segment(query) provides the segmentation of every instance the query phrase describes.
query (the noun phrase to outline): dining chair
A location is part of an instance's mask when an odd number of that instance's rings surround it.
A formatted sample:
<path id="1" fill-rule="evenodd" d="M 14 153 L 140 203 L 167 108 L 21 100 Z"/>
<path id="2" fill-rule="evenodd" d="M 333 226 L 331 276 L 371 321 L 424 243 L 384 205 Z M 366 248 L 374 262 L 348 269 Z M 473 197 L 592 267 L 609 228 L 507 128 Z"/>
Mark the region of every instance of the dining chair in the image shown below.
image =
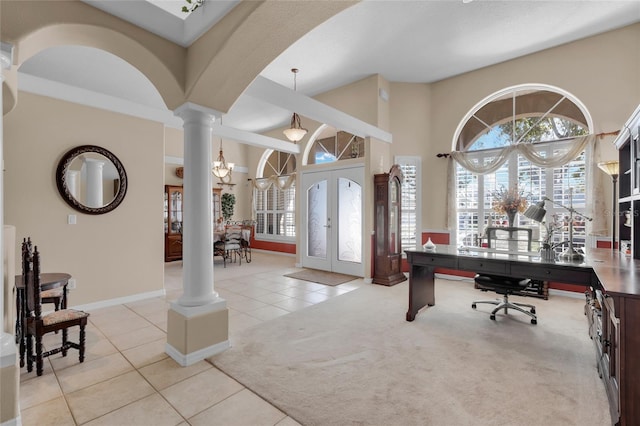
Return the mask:
<path id="1" fill-rule="evenodd" d="M 242 223 L 241 234 L 242 232 L 241 247 L 241 252 L 245 259 L 247 263 L 251 263 L 251 237 L 253 229 L 254 222 L 250 220 L 244 220 Z"/>
<path id="2" fill-rule="evenodd" d="M 26 350 L 27 371 L 31 373 L 35 360 L 37 376 L 41 376 L 43 372 L 43 358 L 60 352 L 65 357 L 69 349 L 76 349 L 79 353 L 79 362 L 83 363 L 85 355 L 85 328 L 88 321 L 89 313 L 72 309 L 61 309 L 42 316 L 42 298 L 40 288 L 40 254 L 36 246 L 32 252 L 27 247 L 27 251 L 23 251 L 23 281 L 25 285 L 26 301 L 24 315 Z M 61 345 L 45 352 L 42 341 L 44 335 L 62 330 Z M 68 329 L 75 326 L 79 326 L 79 335 L 78 342 L 68 341 Z"/>
<path id="3" fill-rule="evenodd" d="M 239 223 L 229 223 L 225 228 L 224 246 L 225 252 L 225 258 L 235 262 L 237 258 L 240 266 L 242 262 L 242 225 Z M 226 262 L 225 265 L 226 268 Z"/>
<path id="4" fill-rule="evenodd" d="M 41 303 L 46 304 L 53 303 L 55 311 L 66 308 L 65 291 L 64 287 L 59 287 L 47 290 L 41 292 Z M 25 253 L 32 253 L 33 247 L 30 237 L 23 239 L 22 248 L 22 255 L 23 253 L 22 262 L 23 262 L 22 266 L 24 271 L 25 265 Z"/>

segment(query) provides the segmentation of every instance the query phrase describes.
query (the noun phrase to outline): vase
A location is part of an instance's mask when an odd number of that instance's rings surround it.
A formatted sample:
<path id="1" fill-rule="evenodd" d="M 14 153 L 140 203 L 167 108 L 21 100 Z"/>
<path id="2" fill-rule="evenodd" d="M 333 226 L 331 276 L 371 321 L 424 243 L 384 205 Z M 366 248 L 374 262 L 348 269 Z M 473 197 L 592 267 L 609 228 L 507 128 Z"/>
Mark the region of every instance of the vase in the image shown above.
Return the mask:
<path id="1" fill-rule="evenodd" d="M 554 251 L 548 243 L 543 243 L 540 249 L 540 256 L 542 261 L 551 262 L 555 261 L 555 253 Z"/>
<path id="2" fill-rule="evenodd" d="M 517 210 L 510 210 L 506 212 L 508 219 L 508 226 L 510 227 L 514 227 L 516 214 L 517 214 Z"/>
<path id="3" fill-rule="evenodd" d="M 428 238 L 428 240 L 423 246 L 423 250 L 427 252 L 436 252 L 436 246 L 431 240 L 431 238 Z"/>

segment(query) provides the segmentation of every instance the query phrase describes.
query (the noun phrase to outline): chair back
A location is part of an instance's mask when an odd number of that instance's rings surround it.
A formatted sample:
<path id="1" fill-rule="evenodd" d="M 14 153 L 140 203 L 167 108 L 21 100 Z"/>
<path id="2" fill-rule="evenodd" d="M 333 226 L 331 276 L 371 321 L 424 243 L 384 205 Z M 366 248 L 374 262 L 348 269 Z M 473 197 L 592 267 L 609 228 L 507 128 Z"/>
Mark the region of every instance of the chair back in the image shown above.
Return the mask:
<path id="1" fill-rule="evenodd" d="M 22 276 L 26 299 L 25 308 L 25 317 L 35 317 L 36 320 L 40 320 L 42 312 L 41 304 L 40 283 L 40 256 L 37 247 L 32 248 L 30 242 L 23 242 L 23 271 Z"/>
<path id="2" fill-rule="evenodd" d="M 487 240 L 488 248 L 490 248 L 501 251 L 525 251 L 530 252 L 532 244 L 532 229 L 528 228 L 510 227 L 489 227 L 486 229 L 487 235 Z"/>
<path id="3" fill-rule="evenodd" d="M 33 252 L 33 248 L 32 243 L 30 237 L 23 239 L 22 246 L 22 273 L 24 278 L 25 273 L 31 270 L 32 264 L 31 266 Z M 25 282 L 27 281 L 22 281 Z"/>
<path id="4" fill-rule="evenodd" d="M 225 244 L 228 246 L 238 245 L 238 249 L 242 238 L 242 225 L 239 223 L 228 223 L 225 228 Z"/>
<path id="5" fill-rule="evenodd" d="M 250 245 L 251 238 L 253 230 L 254 221 L 250 220 L 243 220 L 241 225 L 242 229 L 241 231 L 242 233 L 242 238 L 247 247 Z"/>

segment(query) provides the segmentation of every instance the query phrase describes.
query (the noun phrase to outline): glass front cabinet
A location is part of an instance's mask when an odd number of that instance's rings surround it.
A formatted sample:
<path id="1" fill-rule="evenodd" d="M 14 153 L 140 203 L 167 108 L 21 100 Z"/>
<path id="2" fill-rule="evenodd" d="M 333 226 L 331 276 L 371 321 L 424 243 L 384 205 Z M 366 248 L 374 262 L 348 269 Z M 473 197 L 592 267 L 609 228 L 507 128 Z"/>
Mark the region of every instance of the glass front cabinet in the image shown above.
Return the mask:
<path id="1" fill-rule="evenodd" d="M 375 243 L 374 270 L 373 283 L 391 286 L 407 279 L 401 270 L 402 260 L 401 233 L 401 188 L 403 177 L 400 167 L 394 164 L 389 173 L 377 174 L 374 177 L 375 216 L 374 214 Z"/>
<path id="2" fill-rule="evenodd" d="M 182 240 L 183 218 L 183 186 L 176 186 L 166 185 L 164 193 L 164 231 L 165 237 L 164 252 L 165 262 L 173 261 L 182 259 Z M 221 188 L 213 188 L 213 201 L 212 206 L 214 223 L 213 224 L 214 230 L 218 226 L 221 216 Z"/>

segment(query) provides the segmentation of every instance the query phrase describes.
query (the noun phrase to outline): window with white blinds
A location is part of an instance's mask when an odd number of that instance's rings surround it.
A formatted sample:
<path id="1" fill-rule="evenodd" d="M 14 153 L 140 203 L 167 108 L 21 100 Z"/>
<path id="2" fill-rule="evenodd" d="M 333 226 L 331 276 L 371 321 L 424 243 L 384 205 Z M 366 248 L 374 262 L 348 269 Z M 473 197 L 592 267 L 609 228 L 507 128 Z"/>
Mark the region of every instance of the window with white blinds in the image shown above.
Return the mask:
<path id="1" fill-rule="evenodd" d="M 420 219 L 419 207 L 421 204 L 421 195 L 418 190 L 418 185 L 420 173 L 420 157 L 398 156 L 395 162 L 399 165 L 403 175 L 403 181 L 401 191 L 401 240 L 403 250 L 417 248 L 421 243 L 419 233 L 419 217 Z"/>
<path id="2" fill-rule="evenodd" d="M 275 183 L 263 190 L 254 187 L 253 192 L 256 224 L 255 229 L 255 238 L 262 240 L 289 242 L 295 242 L 295 216 L 296 192 L 295 183 L 285 189 Z M 289 176 L 296 172 L 296 159 L 292 154 L 266 149 L 263 161 L 257 175 L 263 178 Z"/>
<path id="3" fill-rule="evenodd" d="M 496 150 L 506 146 L 524 143 L 532 144 L 539 155 L 549 158 L 561 156 L 569 150 L 572 137 L 588 134 L 589 128 L 584 109 L 566 93 L 557 88 L 540 87 L 523 85 L 505 90 L 487 98 L 485 103 L 470 112 L 460 126 L 457 136 L 457 150 L 463 151 L 482 164 L 495 160 Z M 517 188 L 531 204 L 548 197 L 557 205 L 547 201 L 545 222 L 555 224 L 551 242 L 558 243 L 568 239 L 570 217 L 567 210 L 556 205 L 572 206 L 579 212 L 585 212 L 587 199 L 586 182 L 586 154 L 584 150 L 578 157 L 562 166 L 545 168 L 534 165 L 522 155 L 512 152 L 506 162 L 495 172 L 477 176 L 457 163 L 456 168 L 456 197 L 457 245 L 473 246 L 481 244 L 484 231 L 488 226 L 507 226 L 507 216 L 493 210 L 494 193 L 501 188 L 508 189 Z M 573 242 L 576 247 L 584 246 L 586 242 L 586 225 L 583 218 L 578 215 L 574 220 Z M 520 213 L 516 218 L 515 226 L 533 228 L 533 240 L 538 242 L 546 230 Z"/>
<path id="4" fill-rule="evenodd" d="M 261 191 L 254 188 L 254 193 L 256 209 L 256 237 L 258 238 L 291 240 L 295 240 L 295 184 L 287 189 L 281 189 L 273 185 L 267 190 Z"/>

